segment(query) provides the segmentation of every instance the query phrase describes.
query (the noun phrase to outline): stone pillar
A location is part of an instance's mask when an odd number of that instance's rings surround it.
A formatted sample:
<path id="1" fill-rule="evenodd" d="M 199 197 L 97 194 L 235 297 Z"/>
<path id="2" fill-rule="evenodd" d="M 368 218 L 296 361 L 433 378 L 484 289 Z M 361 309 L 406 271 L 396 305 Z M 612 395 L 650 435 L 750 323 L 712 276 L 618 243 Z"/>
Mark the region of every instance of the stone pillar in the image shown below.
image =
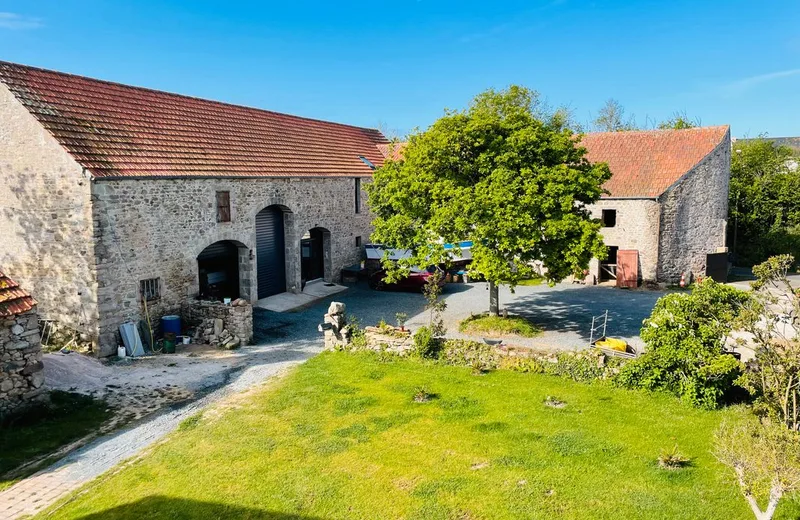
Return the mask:
<path id="1" fill-rule="evenodd" d="M 0 415 L 21 407 L 31 402 L 46 398 L 45 390 L 41 346 L 38 323 L 38 315 L 34 309 L 14 316 L 0 318 Z"/>

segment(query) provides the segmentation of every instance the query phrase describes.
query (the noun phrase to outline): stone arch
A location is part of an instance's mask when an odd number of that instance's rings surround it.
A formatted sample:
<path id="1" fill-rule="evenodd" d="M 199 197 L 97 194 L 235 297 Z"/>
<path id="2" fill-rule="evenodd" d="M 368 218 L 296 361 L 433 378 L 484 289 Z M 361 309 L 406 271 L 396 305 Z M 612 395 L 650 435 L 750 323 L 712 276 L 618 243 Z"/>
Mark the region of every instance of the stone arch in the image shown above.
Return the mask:
<path id="1" fill-rule="evenodd" d="M 195 282 L 194 293 L 200 297 L 214 297 L 208 286 L 208 276 L 209 272 L 219 273 L 224 272 L 227 281 L 233 278 L 235 272 L 235 288 L 226 287 L 225 293 L 232 293 L 218 296 L 222 298 L 235 296 L 252 302 L 252 281 L 253 259 L 252 249 L 244 241 L 234 238 L 234 233 L 212 233 L 213 237 L 194 248 L 193 257 L 195 268 Z M 220 253 L 226 249 L 231 255 L 223 259 L 221 255 L 216 261 L 207 254 L 216 251 Z M 208 269 L 218 269 L 213 271 Z"/>

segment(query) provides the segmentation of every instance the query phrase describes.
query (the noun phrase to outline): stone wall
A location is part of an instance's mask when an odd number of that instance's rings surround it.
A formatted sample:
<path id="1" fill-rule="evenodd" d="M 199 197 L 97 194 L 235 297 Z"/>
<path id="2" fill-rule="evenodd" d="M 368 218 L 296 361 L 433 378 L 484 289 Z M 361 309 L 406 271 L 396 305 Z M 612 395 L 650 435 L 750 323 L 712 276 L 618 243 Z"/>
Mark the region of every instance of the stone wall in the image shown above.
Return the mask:
<path id="1" fill-rule="evenodd" d="M 639 278 L 646 281 L 656 281 L 659 253 L 660 203 L 651 199 L 609 199 L 602 199 L 589 207 L 592 218 L 600 219 L 603 209 L 616 209 L 616 226 L 600 228 L 604 243 L 608 246 L 616 246 L 621 250 L 639 250 Z M 595 258 L 590 265 L 590 271 L 599 281 L 600 269 L 600 263 Z"/>
<path id="2" fill-rule="evenodd" d="M 89 177 L 83 170 L 21 104 L 5 86 L 0 83 L 0 235 L 2 242 L 0 249 L 0 267 L 14 274 L 15 280 L 35 295 L 39 303 L 38 312 L 44 318 L 56 320 L 96 338 L 98 320 L 96 304 L 96 275 L 94 265 L 93 226 Z"/>
<path id="3" fill-rule="evenodd" d="M 219 302 L 199 300 L 186 302 L 182 311 L 182 321 L 190 327 L 197 327 L 202 325 L 204 321 L 209 320 L 221 319 L 223 323 L 223 328 L 241 340 L 242 344 L 248 344 L 252 342 L 253 334 L 253 307 L 247 302 L 240 299 L 241 305 L 225 305 Z"/>
<path id="4" fill-rule="evenodd" d="M 240 247 L 240 296 L 252 302 L 257 299 L 257 269 L 255 223 L 256 213 L 272 204 L 285 208 L 284 219 L 288 291 L 301 291 L 300 240 L 309 229 L 321 226 L 330 232 L 326 262 L 330 267 L 330 281 L 338 281 L 341 268 L 358 262 L 362 256 L 362 248 L 355 245 L 357 235 L 366 243 L 371 232 L 371 215 L 364 203 L 360 213 L 355 214 L 353 178 L 293 178 L 98 180 L 93 184 L 94 216 L 96 221 L 98 294 L 100 315 L 101 355 L 109 355 L 116 350 L 118 325 L 129 320 L 138 321 L 143 314 L 139 293 L 139 280 L 160 278 L 161 299 L 148 303 L 152 319 L 179 311 L 184 302 L 195 297 L 200 292 L 196 257 L 208 246 L 220 240 L 231 240 Z M 230 191 L 232 222 L 217 223 L 216 218 L 216 191 Z M 362 190 L 362 201 L 366 201 L 366 195 Z"/>
<path id="5" fill-rule="evenodd" d="M 0 415 L 4 414 L 31 402 L 45 398 L 44 377 L 38 322 L 38 316 L 35 310 L 20 314 L 14 317 L 0 318 Z"/>
<path id="6" fill-rule="evenodd" d="M 730 174 L 730 155 L 731 151 L 730 132 L 712 152 L 675 184 L 662 196 L 661 225 L 659 242 L 660 256 L 658 276 L 660 281 L 675 283 L 679 281 L 682 273 L 691 273 L 695 276 L 705 274 L 707 253 L 713 253 L 725 246 L 728 209 L 728 194 Z"/>

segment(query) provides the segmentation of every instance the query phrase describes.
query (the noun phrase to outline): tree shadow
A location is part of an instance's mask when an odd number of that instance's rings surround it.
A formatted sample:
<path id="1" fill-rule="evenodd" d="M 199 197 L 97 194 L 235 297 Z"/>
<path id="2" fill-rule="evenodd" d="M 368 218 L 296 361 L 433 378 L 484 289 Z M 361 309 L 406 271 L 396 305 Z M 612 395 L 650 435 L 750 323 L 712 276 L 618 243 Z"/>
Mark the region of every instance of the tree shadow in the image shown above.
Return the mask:
<path id="1" fill-rule="evenodd" d="M 507 302 L 504 306 L 510 313 L 526 317 L 546 331 L 572 332 L 579 335 L 582 339 L 589 340 L 593 316 L 601 316 L 608 310 L 607 334 L 611 336 L 634 337 L 639 335 L 643 320 L 649 317 L 658 298 L 664 295 L 662 291 L 628 290 L 596 286 L 576 286 L 576 287 L 537 292 L 524 295 L 517 295 L 513 301 Z"/>
<path id="2" fill-rule="evenodd" d="M 394 291 L 390 292 L 371 290 L 365 282 L 361 282 L 345 291 L 323 299 L 311 306 L 296 312 L 280 313 L 254 307 L 253 312 L 254 342 L 259 345 L 280 343 L 287 341 L 318 341 L 322 344 L 322 335 L 317 328 L 332 301 L 346 303 L 348 318 L 357 319 L 360 326 L 375 325 L 381 320 L 393 324 L 396 320 L 396 313 L 405 313 L 410 319 L 424 311 L 426 302 L 422 293 Z M 451 291 L 464 290 L 459 288 L 451 289 L 449 285 L 444 292 L 445 296 Z"/>
<path id="3" fill-rule="evenodd" d="M 181 498 L 173 498 L 157 495 L 141 499 L 135 502 L 115 507 L 97 513 L 76 517 L 81 520 L 113 520 L 117 519 L 154 520 L 160 519 L 171 520 L 240 519 L 254 520 L 324 520 L 319 517 L 274 511 Z"/>

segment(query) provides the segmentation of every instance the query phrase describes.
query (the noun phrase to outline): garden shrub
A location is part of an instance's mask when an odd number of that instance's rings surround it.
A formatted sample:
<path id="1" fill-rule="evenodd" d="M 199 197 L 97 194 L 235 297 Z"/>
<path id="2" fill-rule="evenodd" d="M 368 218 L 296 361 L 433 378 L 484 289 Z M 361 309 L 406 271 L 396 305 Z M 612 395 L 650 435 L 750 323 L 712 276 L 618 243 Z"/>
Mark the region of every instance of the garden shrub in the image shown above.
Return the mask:
<path id="1" fill-rule="evenodd" d="M 414 344 L 414 353 L 417 357 L 424 358 L 432 358 L 436 356 L 440 348 L 441 341 L 435 337 L 431 328 L 426 326 L 421 326 L 413 336 Z"/>
<path id="2" fill-rule="evenodd" d="M 465 366 L 484 371 L 497 369 L 500 365 L 501 355 L 494 347 L 480 342 L 465 340 L 446 340 L 440 358 L 443 362 L 449 365 L 460 366 Z"/>
<path id="3" fill-rule="evenodd" d="M 645 353 L 624 366 L 615 380 L 621 387 L 666 390 L 674 393 L 687 402 L 703 408 L 717 408 L 735 393 L 735 382 L 742 372 L 742 364 L 725 351 L 725 343 L 737 319 L 740 309 L 750 300 L 750 295 L 743 291 L 707 279 L 692 286 L 691 292 L 674 293 L 661 297 L 657 302 L 650 317 L 644 321 L 641 337 L 647 346 Z"/>

